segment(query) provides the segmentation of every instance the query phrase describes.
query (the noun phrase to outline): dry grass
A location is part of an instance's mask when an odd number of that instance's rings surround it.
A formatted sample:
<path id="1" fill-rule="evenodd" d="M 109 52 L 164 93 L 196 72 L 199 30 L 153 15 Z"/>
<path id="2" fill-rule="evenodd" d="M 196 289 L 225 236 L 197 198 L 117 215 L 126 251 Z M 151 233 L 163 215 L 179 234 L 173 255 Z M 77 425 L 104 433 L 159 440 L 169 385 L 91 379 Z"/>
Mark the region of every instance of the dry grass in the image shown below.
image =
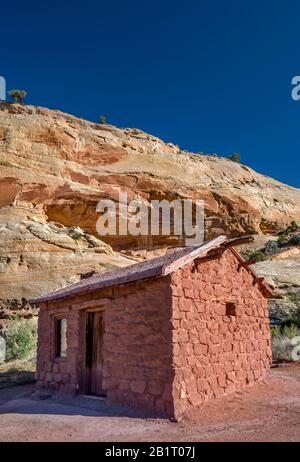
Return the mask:
<path id="1" fill-rule="evenodd" d="M 35 379 L 35 372 L 36 368 L 35 361 L 26 361 L 17 360 L 9 362 L 0 363 L 0 389 L 15 385 L 33 382 Z"/>
<path id="2" fill-rule="evenodd" d="M 293 347 L 291 344 L 291 340 L 289 337 L 282 335 L 277 335 L 272 337 L 272 352 L 273 360 L 274 362 L 283 361 L 292 361 L 292 351 Z"/>

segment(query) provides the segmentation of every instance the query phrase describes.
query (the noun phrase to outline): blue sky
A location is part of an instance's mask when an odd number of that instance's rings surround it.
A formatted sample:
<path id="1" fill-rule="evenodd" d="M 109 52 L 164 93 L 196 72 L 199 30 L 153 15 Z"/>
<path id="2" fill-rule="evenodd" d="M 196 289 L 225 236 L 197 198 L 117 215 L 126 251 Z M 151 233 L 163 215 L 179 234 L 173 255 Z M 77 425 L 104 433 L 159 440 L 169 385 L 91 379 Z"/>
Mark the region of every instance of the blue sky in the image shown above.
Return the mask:
<path id="1" fill-rule="evenodd" d="M 239 151 L 243 162 L 260 172 L 296 187 L 300 187 L 300 103 L 291 99 L 291 78 L 300 74 L 299 36 L 300 2 L 296 0 L 182 0 L 127 0 L 92 1 L 65 3 L 54 0 L 45 3 L 15 0 L 13 5 L 6 2 L 1 4 L 1 51 L 0 74 L 6 78 L 8 88 L 25 88 L 28 92 L 27 103 L 55 108 L 92 120 L 97 121 L 100 114 L 105 114 L 108 122 L 121 127 L 136 127 L 178 144 L 184 149 L 229 155 L 234 151 Z"/>

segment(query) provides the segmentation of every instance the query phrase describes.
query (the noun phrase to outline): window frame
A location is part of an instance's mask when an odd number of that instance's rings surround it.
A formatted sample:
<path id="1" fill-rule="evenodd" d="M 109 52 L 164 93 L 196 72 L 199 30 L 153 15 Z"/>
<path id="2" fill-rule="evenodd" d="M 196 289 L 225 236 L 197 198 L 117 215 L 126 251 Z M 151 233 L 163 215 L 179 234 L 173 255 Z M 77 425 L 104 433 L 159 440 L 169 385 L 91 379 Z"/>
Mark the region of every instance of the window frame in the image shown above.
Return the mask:
<path id="1" fill-rule="evenodd" d="M 227 301 L 225 305 L 226 312 L 226 316 L 233 318 L 237 316 L 237 303 L 234 301 Z M 233 312 L 230 312 L 231 311 Z"/>
<path id="2" fill-rule="evenodd" d="M 63 361 L 67 360 L 68 352 L 68 341 L 67 337 L 68 323 L 67 315 L 68 314 L 64 313 L 63 314 L 55 315 L 53 317 L 53 330 L 52 341 L 53 357 L 54 361 Z M 66 351 L 64 356 L 61 355 L 61 323 L 64 319 L 66 322 Z M 58 348 L 58 340 L 60 337 L 60 348 Z M 60 333 L 59 330 L 59 325 L 60 327 Z"/>

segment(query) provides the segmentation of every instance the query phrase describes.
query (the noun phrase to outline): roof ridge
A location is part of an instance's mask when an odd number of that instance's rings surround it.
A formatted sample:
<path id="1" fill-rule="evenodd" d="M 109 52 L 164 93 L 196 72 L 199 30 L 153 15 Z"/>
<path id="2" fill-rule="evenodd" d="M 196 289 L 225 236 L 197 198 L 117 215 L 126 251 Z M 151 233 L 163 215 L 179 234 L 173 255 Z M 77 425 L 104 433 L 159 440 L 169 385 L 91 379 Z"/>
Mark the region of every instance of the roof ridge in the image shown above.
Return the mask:
<path id="1" fill-rule="evenodd" d="M 88 278 L 84 278 L 77 282 L 59 289 L 48 294 L 36 297 L 29 301 L 29 303 L 36 304 L 58 299 L 64 298 L 91 291 L 151 278 L 156 277 L 165 276 L 173 272 L 198 258 L 206 258 L 213 250 L 224 249 L 237 245 L 242 242 L 252 239 L 248 236 L 233 239 L 229 239 L 224 235 L 221 236 L 197 246 L 193 246 L 180 249 L 167 254 L 120 268 L 112 269 L 108 271 L 98 272 Z M 264 282 L 260 282 L 259 285 L 265 291 L 269 290 Z M 252 269 L 253 278 L 257 280 L 257 277 Z"/>
<path id="2" fill-rule="evenodd" d="M 164 255 L 123 267 L 97 273 L 88 278 L 84 278 L 77 282 L 59 289 L 47 294 L 33 298 L 29 302 L 35 304 L 62 298 L 92 290 L 149 278 L 157 276 L 165 276 L 178 268 L 191 261 L 201 254 L 224 243 L 229 239 L 223 235 L 209 241 L 205 242 L 201 245 L 182 248 Z"/>

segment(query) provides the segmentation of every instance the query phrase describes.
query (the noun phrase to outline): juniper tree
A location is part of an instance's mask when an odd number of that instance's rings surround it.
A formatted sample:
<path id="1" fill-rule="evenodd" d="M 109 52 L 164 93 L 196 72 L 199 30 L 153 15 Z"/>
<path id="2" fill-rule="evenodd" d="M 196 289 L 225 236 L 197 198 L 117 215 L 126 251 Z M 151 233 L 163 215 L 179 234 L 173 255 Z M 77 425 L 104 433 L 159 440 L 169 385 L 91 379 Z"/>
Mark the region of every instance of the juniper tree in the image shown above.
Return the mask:
<path id="1" fill-rule="evenodd" d="M 26 96 L 27 96 L 27 92 L 25 90 L 13 89 L 15 90 L 10 90 L 8 93 L 8 95 L 12 98 L 14 103 L 18 103 L 23 104 L 23 102 Z"/>
<path id="2" fill-rule="evenodd" d="M 240 163 L 241 160 L 240 155 L 239 153 L 235 152 L 229 156 L 229 159 L 235 162 Z"/>

